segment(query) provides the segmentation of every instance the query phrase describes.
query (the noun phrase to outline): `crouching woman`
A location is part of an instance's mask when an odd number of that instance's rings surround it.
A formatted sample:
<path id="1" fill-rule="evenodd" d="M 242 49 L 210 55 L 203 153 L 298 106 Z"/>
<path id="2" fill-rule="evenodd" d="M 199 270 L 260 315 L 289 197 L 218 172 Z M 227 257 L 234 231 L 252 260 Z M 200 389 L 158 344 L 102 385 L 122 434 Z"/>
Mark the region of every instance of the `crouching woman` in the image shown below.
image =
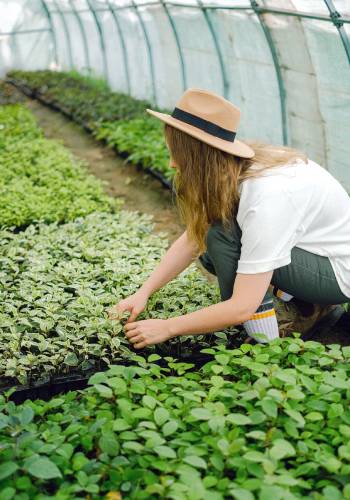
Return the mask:
<path id="1" fill-rule="evenodd" d="M 170 115 L 147 109 L 149 113 L 165 123 L 164 132 L 171 159 L 169 164 L 176 169 L 175 188 L 177 202 L 186 230 L 171 246 L 149 278 L 136 293 L 121 301 L 111 311 L 111 318 L 114 313 L 131 312 L 125 327 L 126 338 L 138 349 L 165 341 L 175 336 L 203 334 L 221 330 L 227 327 L 242 324 L 248 335 L 257 341 L 266 342 L 279 336 L 279 327 L 273 303 L 273 293 L 284 301 L 294 300 L 303 307 L 303 322 L 310 329 L 326 315 L 330 315 L 341 303 L 350 302 L 350 198 L 339 182 L 322 167 L 302 154 L 288 147 L 275 147 L 259 143 L 244 143 L 236 138 L 240 115 L 239 109 L 219 95 L 200 89 L 187 89 Z M 217 276 L 222 301 L 192 313 L 162 320 L 156 319 L 137 321 L 137 317 L 145 308 L 149 297 L 184 270 L 197 256 L 206 269 Z"/>

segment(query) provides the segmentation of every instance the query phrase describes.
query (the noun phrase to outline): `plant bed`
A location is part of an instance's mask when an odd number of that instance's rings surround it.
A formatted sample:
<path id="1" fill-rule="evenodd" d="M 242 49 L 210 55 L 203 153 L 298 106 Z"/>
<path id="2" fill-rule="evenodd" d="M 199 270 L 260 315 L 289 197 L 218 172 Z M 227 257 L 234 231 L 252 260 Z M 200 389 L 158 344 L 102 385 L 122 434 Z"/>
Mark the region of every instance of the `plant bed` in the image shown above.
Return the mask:
<path id="1" fill-rule="evenodd" d="M 25 99 L 22 92 L 19 92 L 14 86 L 10 84 L 0 80 L 0 104 L 1 106 L 9 104 L 14 104 L 23 102 Z"/>
<path id="2" fill-rule="evenodd" d="M 77 160 L 61 145 L 55 142 L 44 138 L 42 131 L 37 125 L 33 116 L 28 109 L 20 105 L 8 105 L 0 109 L 0 226 L 6 226 L 16 230 L 22 230 L 30 224 L 37 221 L 54 222 L 65 222 L 97 210 L 106 211 L 116 211 L 120 206 L 120 201 L 112 199 L 105 194 L 103 188 L 103 183 L 88 173 L 85 165 Z"/>
<path id="3" fill-rule="evenodd" d="M 159 356 L 138 357 L 138 365 L 129 367 L 114 365 L 104 372 L 93 375 L 86 390 L 68 393 L 47 401 L 28 401 L 18 406 L 0 395 L 0 498 L 18 499 L 54 497 L 63 500 L 73 498 L 111 498 L 146 499 L 155 498 L 222 500 L 229 498 L 249 500 L 309 498 L 313 500 L 350 499 L 349 476 L 350 472 L 349 349 L 290 339 L 275 339 L 268 345 L 244 345 L 231 351 L 222 346 L 204 350 L 213 358 L 197 372 L 191 371 L 191 366 L 169 360 L 167 367 L 160 367 L 156 362 Z"/>
<path id="4" fill-rule="evenodd" d="M 130 357 L 130 345 L 123 332 L 123 323 L 109 320 L 106 311 L 118 301 L 136 291 L 153 269 L 168 245 L 164 236 L 153 234 L 149 216 L 123 211 L 114 214 L 95 213 L 66 224 L 33 225 L 17 235 L 8 230 L 0 231 L 0 337 L 0 375 L 4 386 L 11 384 L 31 384 L 75 372 L 83 374 L 90 370 L 96 371 L 106 364 Z M 209 283 L 194 265 L 150 298 L 147 311 L 139 318 L 165 318 L 190 312 L 209 305 L 220 300 L 217 288 Z M 210 346 L 216 343 L 226 343 L 229 337 L 224 331 L 209 335 L 180 337 L 168 342 L 179 356 L 183 352 Z"/>
<path id="5" fill-rule="evenodd" d="M 146 114 L 146 108 L 152 107 L 150 103 L 134 99 L 128 95 L 111 92 L 106 85 L 101 82 L 75 74 L 44 71 L 33 72 L 13 71 L 8 74 L 8 81 L 19 88 L 24 89 L 26 93 L 32 93 L 32 96 L 53 109 L 58 110 L 82 126 L 86 130 L 105 142 L 115 149 L 117 153 L 127 152 L 129 161 L 137 165 L 159 180 L 166 188 L 171 188 L 171 182 L 174 172 L 168 165 L 169 159 L 163 136 L 163 124 Z M 147 135 L 147 141 L 143 140 Z"/>

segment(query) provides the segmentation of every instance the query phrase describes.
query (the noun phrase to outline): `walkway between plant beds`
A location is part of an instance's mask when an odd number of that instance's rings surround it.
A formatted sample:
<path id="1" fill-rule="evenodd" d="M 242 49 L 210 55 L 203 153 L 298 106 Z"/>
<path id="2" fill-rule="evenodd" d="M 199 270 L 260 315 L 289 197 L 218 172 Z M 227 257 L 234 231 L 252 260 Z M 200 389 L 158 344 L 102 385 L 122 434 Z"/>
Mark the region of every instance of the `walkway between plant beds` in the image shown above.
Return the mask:
<path id="1" fill-rule="evenodd" d="M 90 172 L 100 179 L 107 182 L 106 191 L 112 196 L 124 199 L 124 209 L 135 210 L 153 215 L 156 231 L 166 231 L 170 241 L 175 240 L 183 230 L 183 226 L 180 224 L 171 192 L 161 186 L 160 182 L 139 170 L 133 165 L 118 157 L 114 151 L 108 148 L 88 134 L 79 126 L 58 112 L 54 111 L 35 100 L 27 99 L 27 105 L 36 117 L 39 124 L 43 129 L 46 137 L 61 141 L 77 158 L 84 160 L 87 164 Z"/>
<path id="2" fill-rule="evenodd" d="M 183 226 L 180 224 L 175 205 L 170 192 L 161 186 L 159 182 L 141 171 L 138 171 L 134 165 L 129 164 L 117 156 L 114 151 L 109 149 L 89 135 L 80 127 L 62 115 L 41 104 L 37 101 L 28 99 L 27 104 L 36 117 L 48 138 L 59 140 L 78 158 L 84 160 L 87 164 L 90 172 L 107 183 L 106 190 L 112 196 L 124 198 L 124 208 L 154 215 L 155 231 L 165 231 L 168 235 L 169 241 L 175 240 L 183 230 Z M 339 328 L 334 328 L 331 334 L 323 338 L 315 336 L 313 340 L 327 344 L 338 343 L 344 345 L 350 345 L 350 315 L 347 320 L 341 322 Z M 283 313 L 283 309 L 277 307 L 277 318 Z M 206 273 L 210 280 L 214 278 Z"/>

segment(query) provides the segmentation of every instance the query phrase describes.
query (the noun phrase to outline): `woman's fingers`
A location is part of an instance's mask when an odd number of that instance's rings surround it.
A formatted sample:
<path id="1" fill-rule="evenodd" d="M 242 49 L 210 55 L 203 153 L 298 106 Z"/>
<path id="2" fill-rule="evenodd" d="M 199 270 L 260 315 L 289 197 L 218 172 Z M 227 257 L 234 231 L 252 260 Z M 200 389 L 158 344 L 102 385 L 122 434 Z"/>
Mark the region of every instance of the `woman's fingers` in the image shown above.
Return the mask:
<path id="1" fill-rule="evenodd" d="M 122 315 L 125 311 L 130 311 L 132 307 L 132 306 L 125 304 L 121 301 L 110 309 L 108 312 L 110 319 L 114 319 L 116 320 L 121 319 Z"/>
<path id="2" fill-rule="evenodd" d="M 137 317 L 140 313 L 141 311 L 138 310 L 134 307 L 131 311 L 131 313 L 127 321 L 125 322 L 128 324 L 134 322 Z"/>
<path id="3" fill-rule="evenodd" d="M 130 331 L 125 334 L 126 336 L 129 340 L 135 337 L 136 336 L 140 335 L 141 332 L 137 329 Z"/>
<path id="4" fill-rule="evenodd" d="M 133 344 L 137 344 L 141 342 L 144 342 L 145 340 L 143 336 L 139 334 L 136 334 L 136 335 L 130 338 L 129 341 L 129 342 Z"/>

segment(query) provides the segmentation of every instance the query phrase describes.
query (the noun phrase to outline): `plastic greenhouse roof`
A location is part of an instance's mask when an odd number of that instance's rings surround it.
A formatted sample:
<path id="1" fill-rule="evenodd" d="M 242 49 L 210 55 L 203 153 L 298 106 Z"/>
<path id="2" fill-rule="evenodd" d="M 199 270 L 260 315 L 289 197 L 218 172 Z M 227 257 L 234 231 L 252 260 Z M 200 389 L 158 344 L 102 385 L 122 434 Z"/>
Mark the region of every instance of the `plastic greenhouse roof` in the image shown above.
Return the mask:
<path id="1" fill-rule="evenodd" d="M 172 109 L 186 87 L 200 87 L 219 93 L 240 107 L 243 113 L 239 132 L 241 137 L 258 139 L 277 144 L 285 143 L 302 150 L 330 171 L 350 191 L 350 4 L 350 0 L 213 0 L 209 2 L 200 0 L 0 0 L 0 69 L 2 76 L 10 69 L 36 70 L 46 68 L 64 70 L 74 69 L 104 77 L 113 89 L 130 94 L 137 98 L 150 100 L 155 106 Z"/>

